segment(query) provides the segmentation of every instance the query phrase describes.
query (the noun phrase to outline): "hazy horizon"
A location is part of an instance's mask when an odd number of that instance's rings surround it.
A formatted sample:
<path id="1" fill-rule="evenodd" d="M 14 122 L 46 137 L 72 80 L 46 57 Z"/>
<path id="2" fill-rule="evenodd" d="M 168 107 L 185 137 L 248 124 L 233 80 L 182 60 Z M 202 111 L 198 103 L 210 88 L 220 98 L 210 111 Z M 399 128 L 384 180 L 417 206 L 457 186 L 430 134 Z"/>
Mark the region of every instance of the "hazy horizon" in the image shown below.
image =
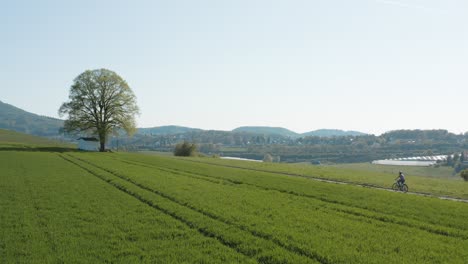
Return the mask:
<path id="1" fill-rule="evenodd" d="M 174 125 L 213 130 L 230 130 L 242 126 L 258 126 L 281 127 L 300 133 L 321 129 L 337 129 L 358 131 L 377 135 L 395 129 L 445 129 L 456 134 L 468 132 L 468 123 L 463 122 L 468 94 L 468 36 L 467 23 L 468 2 L 459 0 L 437 1 L 406 0 L 310 1 L 142 1 L 137 4 L 124 1 L 82 1 L 75 3 L 56 1 L 17 1 L 4 3 L 0 12 L 0 32 L 4 37 L 0 45 L 0 77 L 3 81 L 1 100 L 30 112 L 58 118 L 57 110 L 68 97 L 69 88 L 74 78 L 87 69 L 107 68 L 114 71 L 126 80 L 135 93 L 142 113 L 137 119 L 139 128 Z"/>
<path id="2" fill-rule="evenodd" d="M 378 136 L 384 133 L 393 131 L 398 130 L 405 130 L 405 128 L 399 128 L 382 132 L 382 133 L 375 134 L 377 133 L 371 133 L 364 131 L 353 130 L 349 130 L 338 128 L 320 128 L 311 130 L 303 131 L 297 131 L 284 127 L 268 126 L 244 125 L 230 129 L 217 129 L 197 127 L 193 127 L 185 126 L 182 124 L 170 124 L 166 125 L 162 125 L 145 127 L 139 127 L 137 128 L 146 129 L 171 126 L 180 127 L 184 127 L 194 129 L 199 129 L 207 131 L 211 130 L 218 131 L 232 131 L 238 128 L 243 127 L 258 127 L 279 128 L 283 128 L 289 130 L 298 134 L 302 134 L 310 132 L 312 132 L 320 130 L 341 130 L 345 132 L 359 132 L 368 134 L 372 134 Z M 42 114 L 35 113 L 22 108 L 22 110 L 35 114 L 41 115 Z M 61 119 L 63 120 L 63 118 L 44 115 L 41 116 L 44 116 Z M 8 104 L 10 103 L 6 102 L 5 102 L 0 99 L 0 103 L 1 102 Z M 461 134 L 451 131 L 447 131 L 456 134 Z M 437 130 L 439 129 L 446 130 L 445 128 L 438 128 Z M 418 131 L 418 128 L 414 129 Z M 460 132 L 463 134 L 466 132 Z M 16 108 L 17 106 L 12 105 Z"/>

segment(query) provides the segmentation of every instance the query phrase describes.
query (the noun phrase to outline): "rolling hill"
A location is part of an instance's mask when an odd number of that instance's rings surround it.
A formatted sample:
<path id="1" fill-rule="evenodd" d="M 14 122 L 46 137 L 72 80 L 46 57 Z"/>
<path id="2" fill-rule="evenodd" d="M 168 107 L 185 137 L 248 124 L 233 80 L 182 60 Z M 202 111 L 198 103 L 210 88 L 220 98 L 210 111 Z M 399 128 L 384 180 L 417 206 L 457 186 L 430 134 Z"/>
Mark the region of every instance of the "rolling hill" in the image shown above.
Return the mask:
<path id="1" fill-rule="evenodd" d="M 356 131 L 347 131 L 336 129 L 320 129 L 315 131 L 307 132 L 300 135 L 305 136 L 310 136 L 327 137 L 346 136 L 359 136 L 366 135 L 368 134 Z"/>
<path id="2" fill-rule="evenodd" d="M 59 140 L 52 139 L 44 137 L 36 136 L 19 132 L 8 130 L 0 129 L 0 150 L 4 150 L 6 148 L 25 148 L 25 147 L 30 149 L 36 147 L 74 148 L 77 146 L 72 143 Z"/>
<path id="3" fill-rule="evenodd" d="M 24 133 L 40 136 L 55 136 L 59 135 L 59 131 L 62 126 L 63 128 L 63 120 L 58 119 L 39 115 L 28 112 L 9 104 L 0 101 L 0 128 L 5 129 L 12 130 Z"/>
<path id="4" fill-rule="evenodd" d="M 35 114 L 31 113 L 9 104 L 0 101 L 0 129 L 6 129 L 34 135 L 52 137 L 60 134 L 59 130 L 63 127 L 63 120 Z M 322 129 L 300 134 L 285 128 L 279 127 L 255 126 L 242 126 L 230 131 L 222 131 L 237 133 L 241 132 L 275 136 L 280 136 L 288 138 L 294 138 L 310 136 L 328 137 L 339 136 L 352 136 L 365 135 L 367 134 L 355 131 L 346 131 L 335 129 Z M 211 133 L 211 130 L 206 130 L 181 126 L 169 125 L 171 126 L 164 126 L 144 128 L 138 128 L 137 134 L 146 135 L 170 135 L 197 132 L 201 133 L 204 132 Z"/>
<path id="5" fill-rule="evenodd" d="M 347 131 L 336 129 L 321 129 L 308 132 L 300 134 L 282 127 L 276 127 L 254 126 L 247 126 L 243 127 L 239 127 L 231 131 L 234 132 L 246 132 L 258 134 L 275 135 L 279 135 L 281 136 L 294 138 L 311 136 L 324 137 L 329 137 L 350 136 L 357 136 L 366 135 L 368 134 L 356 131 Z"/>
<path id="6" fill-rule="evenodd" d="M 276 127 L 256 126 L 242 126 L 231 131 L 234 132 L 245 132 L 258 134 L 277 135 L 283 136 L 286 137 L 292 137 L 294 138 L 299 136 L 299 134 L 285 128 L 280 127 Z"/>

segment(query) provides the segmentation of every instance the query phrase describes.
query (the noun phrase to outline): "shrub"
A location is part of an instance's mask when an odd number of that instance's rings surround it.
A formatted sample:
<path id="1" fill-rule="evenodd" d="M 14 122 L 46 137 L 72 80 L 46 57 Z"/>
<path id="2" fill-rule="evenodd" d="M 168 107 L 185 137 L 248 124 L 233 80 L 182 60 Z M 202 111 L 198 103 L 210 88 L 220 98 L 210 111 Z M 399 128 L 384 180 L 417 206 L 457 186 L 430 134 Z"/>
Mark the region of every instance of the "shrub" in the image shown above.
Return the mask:
<path id="1" fill-rule="evenodd" d="M 263 162 L 273 162 L 273 157 L 269 154 L 265 154 L 263 160 Z"/>
<path id="2" fill-rule="evenodd" d="M 186 142 L 181 143 L 177 144 L 174 150 L 174 155 L 177 156 L 196 156 L 197 154 L 197 147 L 195 144 Z"/>
<path id="3" fill-rule="evenodd" d="M 460 174 L 461 177 L 466 181 L 468 181 L 468 169 L 464 169 L 466 170 L 463 170 Z"/>

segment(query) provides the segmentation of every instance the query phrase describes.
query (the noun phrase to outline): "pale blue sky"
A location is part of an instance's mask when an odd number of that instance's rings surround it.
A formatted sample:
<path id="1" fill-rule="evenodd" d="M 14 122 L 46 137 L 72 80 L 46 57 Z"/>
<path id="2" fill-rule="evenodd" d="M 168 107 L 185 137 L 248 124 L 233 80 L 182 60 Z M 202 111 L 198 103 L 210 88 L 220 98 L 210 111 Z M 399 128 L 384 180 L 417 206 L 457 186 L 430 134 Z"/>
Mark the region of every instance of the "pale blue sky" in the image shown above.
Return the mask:
<path id="1" fill-rule="evenodd" d="M 300 132 L 324 128 L 355 130 L 379 134 L 392 129 L 422 129 L 443 128 L 456 133 L 468 131 L 467 113 L 468 81 L 468 0 L 355 0 L 213 1 L 112 1 L 0 1 L 0 78 L 2 82 L 0 100 L 39 114 L 57 117 L 57 110 L 68 97 L 68 91 L 73 79 L 86 69 L 107 68 L 117 72 L 128 82 L 136 94 L 141 111 L 138 121 L 140 127 L 178 125 L 209 129 L 229 130 L 244 125 L 279 126 Z"/>

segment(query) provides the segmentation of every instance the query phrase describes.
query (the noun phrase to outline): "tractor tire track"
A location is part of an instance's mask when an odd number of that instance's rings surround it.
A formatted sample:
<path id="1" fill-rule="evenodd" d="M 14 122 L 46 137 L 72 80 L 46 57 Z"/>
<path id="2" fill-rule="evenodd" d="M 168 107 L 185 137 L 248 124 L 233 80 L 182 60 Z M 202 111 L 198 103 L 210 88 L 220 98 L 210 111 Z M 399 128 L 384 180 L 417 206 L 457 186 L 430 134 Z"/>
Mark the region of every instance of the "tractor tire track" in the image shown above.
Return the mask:
<path id="1" fill-rule="evenodd" d="M 195 207 L 187 203 L 182 202 L 172 197 L 157 190 L 152 189 L 133 180 L 123 175 L 120 175 L 106 168 L 104 168 L 91 162 L 73 156 L 67 155 L 67 157 L 61 157 L 71 163 L 75 164 L 89 173 L 112 185 L 122 191 L 134 197 L 144 203 L 168 215 L 185 224 L 191 228 L 196 230 L 206 237 L 214 238 L 220 241 L 223 245 L 227 246 L 248 257 L 253 258 L 256 257 L 249 252 L 245 252 L 240 249 L 239 245 L 226 240 L 220 235 L 205 229 L 197 226 L 197 224 L 190 221 L 169 210 L 157 205 L 145 198 L 133 192 L 126 189 L 122 186 L 114 183 L 110 180 L 106 179 L 89 169 L 71 160 L 72 159 L 76 159 L 93 167 L 102 170 L 143 190 L 153 193 L 170 201 L 178 205 L 186 208 L 198 213 L 215 221 L 234 227 L 239 230 L 248 233 L 256 238 L 268 241 L 283 249 L 300 257 L 305 257 L 311 260 L 324 264 L 330 264 L 331 262 L 326 258 L 315 252 L 310 252 L 295 246 L 286 244 L 268 234 L 249 229 L 248 227 L 234 223 L 221 217 Z M 262 259 L 256 259 L 262 264 Z"/>
<path id="2" fill-rule="evenodd" d="M 98 178 L 106 183 L 127 194 L 138 200 L 143 203 L 173 218 L 189 227 L 189 228 L 197 231 L 204 236 L 210 238 L 214 238 L 218 240 L 222 244 L 237 251 L 239 253 L 251 258 L 251 256 L 245 254 L 237 249 L 235 244 L 231 243 L 216 235 L 206 230 L 201 228 L 197 228 L 195 224 L 166 209 L 161 207 L 149 200 L 127 189 L 123 186 L 116 183 L 114 183 L 112 179 L 108 179 L 81 165 L 75 161 L 71 160 L 69 155 L 66 157 L 62 155 L 58 155 L 63 159 L 68 162 L 82 169 L 88 173 Z"/>
<path id="3" fill-rule="evenodd" d="M 371 219 L 385 223 L 389 223 L 407 227 L 414 228 L 434 234 L 448 237 L 459 238 L 466 240 L 468 239 L 468 235 L 446 230 L 440 230 L 443 229 L 452 229 L 459 230 L 459 228 L 451 227 L 442 227 L 440 229 L 432 227 L 411 223 L 407 221 L 401 220 L 391 214 L 388 214 L 356 206 L 314 195 L 299 193 L 293 191 L 267 187 L 255 184 L 214 176 L 177 169 L 166 168 L 141 162 L 128 161 L 114 158 L 114 159 L 131 165 L 149 168 L 193 178 L 206 181 L 217 184 L 222 184 L 222 181 L 230 182 L 235 185 L 242 184 L 266 191 L 276 191 L 281 193 L 295 196 L 308 198 L 327 203 L 341 206 L 355 208 L 361 210 L 367 211 L 374 214 L 380 214 L 378 215 L 371 215 L 347 209 L 327 207 L 327 209 L 337 212 L 343 213 L 368 219 Z M 412 221 L 421 222 L 418 220 L 414 220 Z M 212 179 L 218 179 L 216 180 L 210 180 Z"/>
<path id="4" fill-rule="evenodd" d="M 28 191 L 28 197 L 30 198 L 31 204 L 34 209 L 34 214 L 36 218 L 36 222 L 39 228 L 44 235 L 46 244 L 50 247 L 51 250 L 54 254 L 57 253 L 57 245 L 48 227 L 46 219 L 38 202 L 41 199 L 37 199 L 36 194 L 36 193 L 29 180 L 30 179 L 24 178 L 24 184 L 26 187 Z M 58 261 L 61 259 L 57 258 L 56 260 Z"/>

